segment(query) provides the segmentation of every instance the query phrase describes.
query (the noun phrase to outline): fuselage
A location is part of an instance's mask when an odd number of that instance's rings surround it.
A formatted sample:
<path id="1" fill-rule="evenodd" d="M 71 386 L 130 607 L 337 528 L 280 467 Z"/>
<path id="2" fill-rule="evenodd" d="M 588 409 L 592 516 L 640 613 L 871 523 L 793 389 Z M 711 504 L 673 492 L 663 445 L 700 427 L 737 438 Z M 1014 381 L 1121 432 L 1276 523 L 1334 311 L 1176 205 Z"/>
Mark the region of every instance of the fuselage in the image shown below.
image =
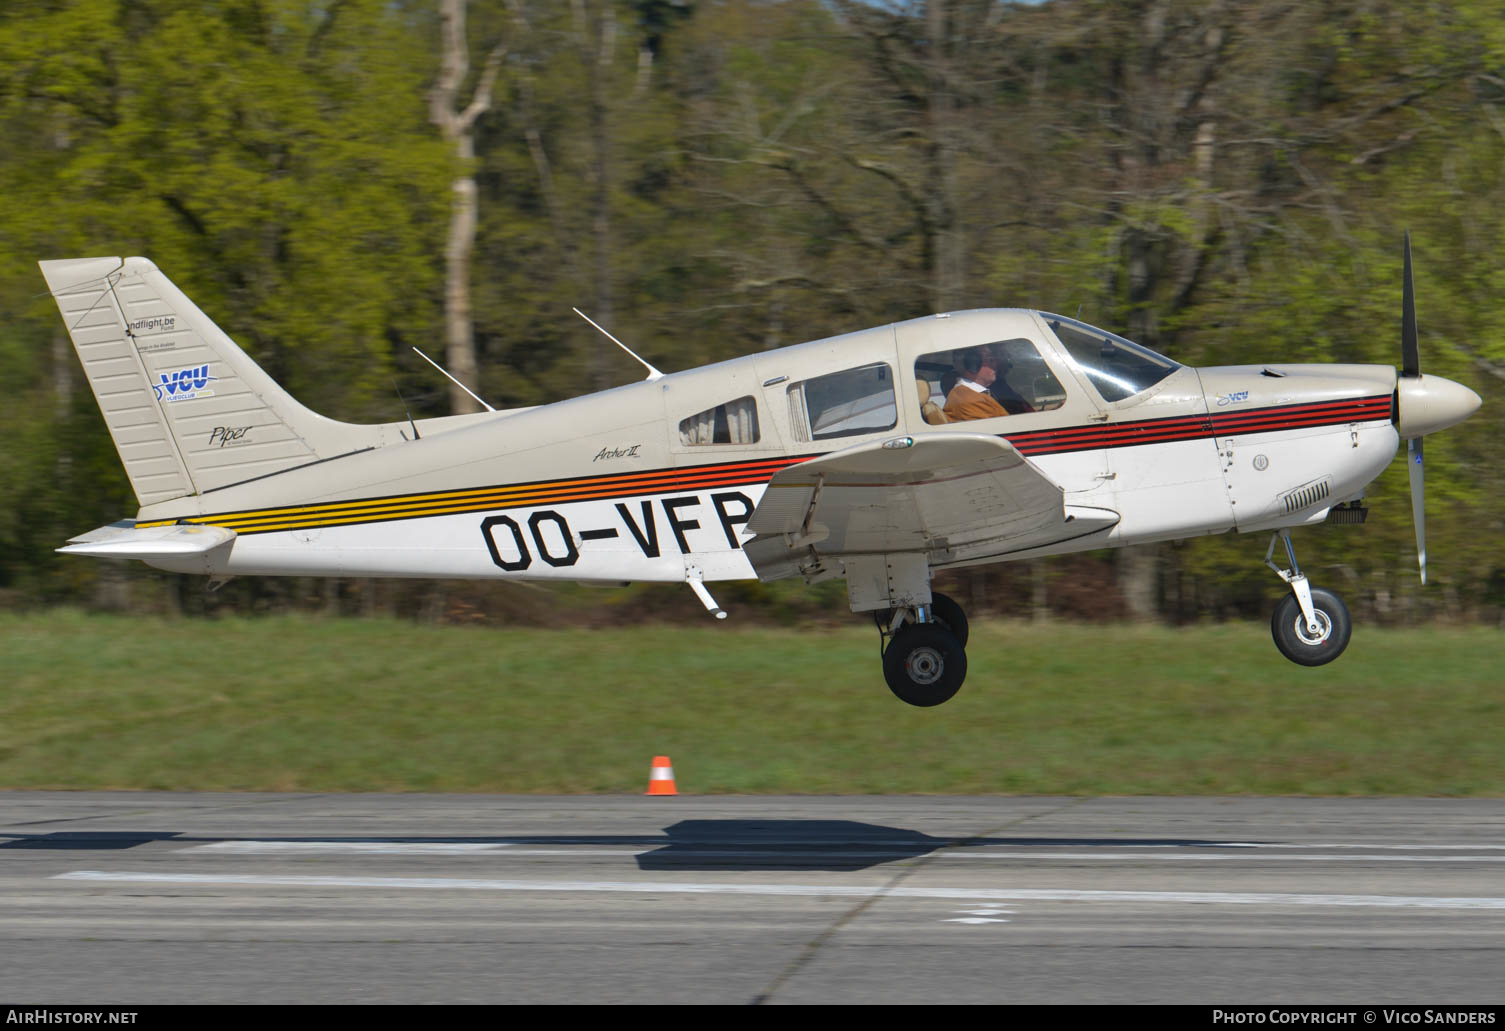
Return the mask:
<path id="1" fill-rule="evenodd" d="M 932 566 L 962 565 L 1192 536 L 1319 523 L 1334 504 L 1358 497 L 1396 453 L 1394 368 L 1359 365 L 1182 366 L 1072 320 L 1029 309 L 952 312 L 766 352 L 540 407 L 450 420 L 441 431 L 143 508 L 137 525 L 182 521 L 234 528 L 234 546 L 212 556 L 153 563 L 195 573 L 558 579 L 614 582 L 740 579 L 757 575 L 743 552 L 746 525 L 772 474 L 810 458 L 869 441 L 962 429 L 1001 436 L 1062 489 L 1067 505 L 1117 512 L 1117 524 L 1048 547 L 1013 551 L 996 547 L 950 553 Z M 958 423 L 945 415 L 954 391 L 969 389 L 959 355 L 974 348 L 989 348 L 1002 369 L 995 393 L 1010 413 Z"/>

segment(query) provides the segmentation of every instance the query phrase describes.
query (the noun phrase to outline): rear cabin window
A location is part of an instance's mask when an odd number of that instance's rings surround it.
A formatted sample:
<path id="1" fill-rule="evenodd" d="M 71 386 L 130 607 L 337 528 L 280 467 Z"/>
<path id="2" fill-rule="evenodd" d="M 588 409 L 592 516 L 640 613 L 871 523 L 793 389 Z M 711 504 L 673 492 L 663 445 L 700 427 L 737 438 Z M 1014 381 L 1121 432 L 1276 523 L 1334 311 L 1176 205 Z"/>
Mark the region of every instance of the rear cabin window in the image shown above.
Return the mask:
<path id="1" fill-rule="evenodd" d="M 1057 409 L 1065 403 L 1066 391 L 1045 362 L 1035 342 L 1023 337 L 919 356 L 914 367 L 916 389 L 925 422 L 934 425 Z"/>
<path id="2" fill-rule="evenodd" d="M 789 391 L 796 430 L 807 439 L 822 440 L 869 433 L 893 428 L 897 423 L 897 407 L 891 368 L 884 364 L 874 364 L 815 378 L 793 385 Z"/>
<path id="3" fill-rule="evenodd" d="M 753 397 L 745 396 L 699 413 L 681 421 L 679 425 L 680 440 L 683 445 L 732 445 L 758 443 L 760 435 L 756 404 Z"/>

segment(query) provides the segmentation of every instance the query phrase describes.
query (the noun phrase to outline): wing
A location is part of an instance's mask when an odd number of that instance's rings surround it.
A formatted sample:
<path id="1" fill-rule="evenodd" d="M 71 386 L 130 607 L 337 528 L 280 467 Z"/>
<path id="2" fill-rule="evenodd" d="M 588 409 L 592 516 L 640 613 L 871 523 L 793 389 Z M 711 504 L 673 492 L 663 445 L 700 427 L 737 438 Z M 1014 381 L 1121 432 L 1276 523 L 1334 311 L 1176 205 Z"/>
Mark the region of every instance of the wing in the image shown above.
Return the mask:
<path id="1" fill-rule="evenodd" d="M 939 433 L 867 443 L 816 458 L 776 473 L 746 527 L 757 536 L 744 547 L 761 580 L 819 571 L 823 557 L 850 554 L 924 553 L 933 567 L 1023 550 L 1106 530 L 1118 522 L 1117 512 L 1066 506 L 1063 490 L 1001 437 L 973 433 Z"/>

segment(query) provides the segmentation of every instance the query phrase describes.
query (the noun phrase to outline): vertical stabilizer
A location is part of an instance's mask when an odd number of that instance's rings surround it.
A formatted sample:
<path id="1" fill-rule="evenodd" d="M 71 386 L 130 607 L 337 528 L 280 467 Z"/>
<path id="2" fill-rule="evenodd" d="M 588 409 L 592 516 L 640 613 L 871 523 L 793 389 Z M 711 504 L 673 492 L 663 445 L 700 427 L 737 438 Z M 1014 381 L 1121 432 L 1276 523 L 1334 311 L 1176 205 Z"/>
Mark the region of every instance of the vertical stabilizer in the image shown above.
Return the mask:
<path id="1" fill-rule="evenodd" d="M 108 257 L 39 262 L 136 493 L 143 506 L 209 490 L 377 445 L 380 429 L 337 422 L 312 413 L 286 393 L 147 259 Z"/>

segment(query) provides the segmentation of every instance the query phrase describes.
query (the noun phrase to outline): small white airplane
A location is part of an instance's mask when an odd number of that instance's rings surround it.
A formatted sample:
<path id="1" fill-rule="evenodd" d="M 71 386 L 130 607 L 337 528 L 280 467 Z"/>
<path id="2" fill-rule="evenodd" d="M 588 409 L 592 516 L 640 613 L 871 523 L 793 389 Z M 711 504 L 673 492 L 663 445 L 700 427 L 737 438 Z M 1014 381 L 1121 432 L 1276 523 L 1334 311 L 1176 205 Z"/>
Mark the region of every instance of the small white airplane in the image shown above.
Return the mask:
<path id="1" fill-rule="evenodd" d="M 845 578 L 852 611 L 873 613 L 882 639 L 884 677 L 899 699 L 924 707 L 949 700 L 966 677 L 967 618 L 958 604 L 929 588 L 934 570 L 1240 530 L 1273 532 L 1265 560 L 1290 588 L 1271 618 L 1276 646 L 1294 663 L 1323 665 L 1347 646 L 1352 625 L 1343 601 L 1299 572 L 1288 530 L 1324 522 L 1363 522 L 1363 492 L 1407 439 L 1421 578 L 1425 581 L 1422 436 L 1465 420 L 1481 402 L 1466 386 L 1419 371 L 1408 236 L 1405 261 L 1401 370 L 1377 365 L 1254 365 L 1194 369 L 1076 319 L 1025 309 L 951 311 L 665 375 L 650 367 L 646 381 L 538 407 L 375 425 L 345 424 L 316 415 L 291 398 L 147 259 L 107 257 L 40 262 L 141 505 L 138 515 L 73 538 L 61 553 L 143 561 L 160 569 L 224 579 L 239 575 L 478 578 L 685 582 L 716 617 L 725 618 L 705 585 L 732 579 Z M 1283 543 L 1290 568 L 1271 560 Z"/>

